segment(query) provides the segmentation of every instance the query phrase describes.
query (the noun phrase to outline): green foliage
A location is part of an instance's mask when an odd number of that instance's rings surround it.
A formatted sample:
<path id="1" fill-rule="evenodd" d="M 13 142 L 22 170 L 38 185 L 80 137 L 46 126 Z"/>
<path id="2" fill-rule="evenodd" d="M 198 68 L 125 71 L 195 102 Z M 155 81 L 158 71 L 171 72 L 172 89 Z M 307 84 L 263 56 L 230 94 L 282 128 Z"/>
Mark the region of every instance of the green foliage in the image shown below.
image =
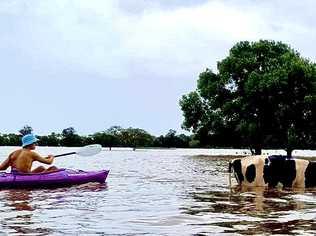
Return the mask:
<path id="1" fill-rule="evenodd" d="M 98 132 L 91 136 L 92 139 L 94 143 L 96 143 L 100 144 L 105 147 L 112 147 L 119 146 L 119 141 L 118 137 L 113 134 L 105 132 Z"/>
<path id="2" fill-rule="evenodd" d="M 263 147 L 276 147 L 286 149 L 289 153 L 295 148 L 302 148 L 309 147 L 315 139 L 315 126 L 316 68 L 314 64 L 303 58 L 286 44 L 279 42 L 261 40 L 251 43 L 246 41 L 237 43 L 230 51 L 229 56 L 218 63 L 218 70 L 217 74 L 208 69 L 200 74 L 197 84 L 197 90 L 181 97 L 180 104 L 184 117 L 183 127 L 194 132 L 201 143 L 208 143 L 213 146 L 224 146 L 249 147 L 259 154 Z"/>
<path id="3" fill-rule="evenodd" d="M 38 136 L 38 144 L 41 146 L 70 146 L 75 147 L 98 143 L 105 147 L 131 147 L 135 148 L 148 147 L 189 147 L 190 137 L 183 134 L 176 135 L 176 131 L 170 130 L 166 136 L 161 136 L 157 138 L 142 129 L 132 127 L 125 129 L 119 126 L 113 126 L 104 131 L 95 133 L 87 136 L 81 136 L 77 134 L 76 130 L 72 127 L 67 128 L 62 130 L 62 133 L 52 133 L 48 135 Z M 17 134 L 0 134 L 0 146 L 21 146 L 21 135 Z"/>
<path id="4" fill-rule="evenodd" d="M 135 128 L 130 128 L 126 129 L 122 129 L 118 135 L 119 139 L 123 141 L 123 146 L 131 147 L 144 146 L 151 146 L 152 142 L 153 142 L 153 138 L 150 134 L 145 131 L 141 129 Z"/>
<path id="5" fill-rule="evenodd" d="M 61 145 L 61 141 L 62 137 L 60 134 L 57 134 L 53 132 L 49 135 L 45 136 L 41 136 L 37 137 L 39 138 L 38 144 L 41 146 L 59 146 Z"/>
<path id="6" fill-rule="evenodd" d="M 177 135 L 176 136 L 176 131 L 171 129 L 170 129 L 168 133 L 164 136 L 162 135 L 154 139 L 153 144 L 154 147 L 175 148 L 176 147 L 180 148 L 184 148 L 189 147 L 189 143 L 191 139 L 192 138 L 183 134 Z"/>
<path id="7" fill-rule="evenodd" d="M 20 146 L 21 144 L 21 136 L 16 134 L 11 133 L 9 134 L 2 134 L 0 137 L 0 144 L 3 146 Z"/>
<path id="8" fill-rule="evenodd" d="M 83 143 L 81 138 L 78 134 L 77 136 L 75 129 L 72 127 L 71 127 L 64 129 L 62 132 L 62 137 L 60 142 L 62 146 L 72 146 L 76 147 L 78 146 L 82 146 Z"/>
<path id="9" fill-rule="evenodd" d="M 203 118 L 203 113 L 205 109 L 204 108 L 200 97 L 197 92 L 192 92 L 187 95 L 184 95 L 180 101 L 180 105 L 182 108 L 185 118 L 186 118 L 182 126 L 183 128 L 194 132 L 200 129 L 200 122 Z"/>
<path id="10" fill-rule="evenodd" d="M 201 141 L 197 140 L 194 139 L 189 142 L 189 147 L 192 148 L 198 148 L 200 146 L 200 142 Z"/>
<path id="11" fill-rule="evenodd" d="M 170 129 L 168 133 L 164 136 L 163 135 L 156 137 L 150 134 L 146 131 L 142 129 L 132 127 L 125 129 L 119 126 L 111 126 L 109 129 L 86 136 L 81 136 L 77 134 L 76 130 L 72 127 L 67 128 L 62 130 L 62 133 L 57 133 L 53 132 L 48 135 L 37 136 L 39 146 L 68 146 L 75 147 L 98 143 L 105 147 L 131 147 L 135 148 L 150 147 L 177 148 L 186 148 L 191 147 L 195 148 L 200 147 L 200 142 L 194 139 L 195 137 L 182 134 L 177 135 L 175 130 Z M 0 134 L 0 146 L 21 146 L 21 134 Z"/>
<path id="12" fill-rule="evenodd" d="M 25 125 L 20 131 L 19 129 L 19 133 L 23 136 L 27 134 L 29 134 L 33 132 L 33 128 L 27 125 Z"/>

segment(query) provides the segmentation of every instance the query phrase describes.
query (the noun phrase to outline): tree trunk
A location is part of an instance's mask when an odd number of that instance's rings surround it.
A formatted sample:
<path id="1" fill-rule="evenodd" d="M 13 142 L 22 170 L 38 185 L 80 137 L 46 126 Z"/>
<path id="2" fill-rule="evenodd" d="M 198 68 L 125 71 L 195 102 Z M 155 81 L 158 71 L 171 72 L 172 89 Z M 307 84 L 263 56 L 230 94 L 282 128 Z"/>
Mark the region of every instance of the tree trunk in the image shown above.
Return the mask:
<path id="1" fill-rule="evenodd" d="M 286 148 L 287 156 L 288 157 L 292 157 L 292 153 L 293 149 L 288 148 L 287 150 Z"/>
<path id="2" fill-rule="evenodd" d="M 262 150 L 261 147 L 256 147 L 255 150 L 255 155 L 261 155 L 262 154 Z"/>
<path id="3" fill-rule="evenodd" d="M 262 148 L 260 147 L 254 147 L 256 148 L 251 147 L 250 149 L 251 155 L 261 155 L 262 153 Z"/>

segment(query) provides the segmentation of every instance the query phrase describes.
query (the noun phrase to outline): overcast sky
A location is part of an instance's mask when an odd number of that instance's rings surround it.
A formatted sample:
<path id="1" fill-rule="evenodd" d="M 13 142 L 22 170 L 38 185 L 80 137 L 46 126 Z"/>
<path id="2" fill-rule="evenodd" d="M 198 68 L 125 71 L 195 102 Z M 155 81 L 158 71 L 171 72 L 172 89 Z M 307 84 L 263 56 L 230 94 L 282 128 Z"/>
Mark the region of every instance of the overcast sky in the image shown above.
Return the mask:
<path id="1" fill-rule="evenodd" d="M 316 61 L 316 13 L 316 1 L 310 0 L 294 1 L 225 0 L 55 0 L 0 0 L 0 55 L 1 75 L 0 98 L 2 115 L 0 129 L 1 133 L 16 132 L 25 125 L 31 125 L 37 134 L 48 134 L 52 132 L 60 132 L 65 128 L 72 126 L 81 134 L 89 134 L 106 129 L 113 125 L 119 125 L 125 128 L 132 127 L 144 129 L 154 135 L 166 134 L 169 129 L 174 129 L 181 133 L 182 114 L 179 105 L 181 96 L 195 89 L 198 76 L 206 67 L 216 70 L 216 62 L 226 57 L 230 48 L 239 40 L 249 40 L 270 39 L 286 43 L 300 52 L 303 57 Z"/>

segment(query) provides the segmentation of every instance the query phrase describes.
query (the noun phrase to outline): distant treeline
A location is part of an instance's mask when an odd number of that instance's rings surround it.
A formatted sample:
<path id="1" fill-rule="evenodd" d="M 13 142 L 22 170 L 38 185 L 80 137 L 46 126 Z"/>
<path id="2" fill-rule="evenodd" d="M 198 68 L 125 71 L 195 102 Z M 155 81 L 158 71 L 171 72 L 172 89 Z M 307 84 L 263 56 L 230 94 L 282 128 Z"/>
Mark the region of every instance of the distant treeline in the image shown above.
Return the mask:
<path id="1" fill-rule="evenodd" d="M 114 126 L 104 131 L 95 133 L 90 135 L 84 136 L 79 135 L 73 127 L 63 129 L 61 133 L 56 133 L 54 132 L 48 135 L 37 136 L 39 146 L 60 146 L 77 147 L 96 143 L 100 144 L 104 147 L 156 147 L 171 148 L 173 147 L 180 148 L 199 147 L 199 141 L 194 140 L 193 136 L 188 136 L 183 134 L 177 135 L 175 130 L 170 130 L 166 135 L 162 135 L 157 137 L 150 134 L 143 129 L 135 128 L 123 128 L 119 126 Z M 31 126 L 24 126 L 17 135 L 13 133 L 7 134 L 0 134 L 0 146 L 21 146 L 21 137 L 26 134 L 34 132 Z"/>

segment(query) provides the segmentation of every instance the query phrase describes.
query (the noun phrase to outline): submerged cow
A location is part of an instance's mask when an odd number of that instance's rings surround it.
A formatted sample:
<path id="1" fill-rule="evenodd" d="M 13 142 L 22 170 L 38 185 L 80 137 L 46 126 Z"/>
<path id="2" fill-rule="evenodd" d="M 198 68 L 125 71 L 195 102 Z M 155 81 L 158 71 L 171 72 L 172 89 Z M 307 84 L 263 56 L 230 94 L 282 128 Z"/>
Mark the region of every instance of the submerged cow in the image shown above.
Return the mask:
<path id="1" fill-rule="evenodd" d="M 229 173 L 233 172 L 238 183 L 243 186 L 251 186 L 256 187 L 263 186 L 275 187 L 279 185 L 286 187 L 296 187 L 300 188 L 305 187 L 316 187 L 316 162 L 300 159 L 289 158 L 286 156 L 267 156 L 262 155 L 258 156 L 249 156 L 242 158 L 232 160 L 229 164 Z"/>

